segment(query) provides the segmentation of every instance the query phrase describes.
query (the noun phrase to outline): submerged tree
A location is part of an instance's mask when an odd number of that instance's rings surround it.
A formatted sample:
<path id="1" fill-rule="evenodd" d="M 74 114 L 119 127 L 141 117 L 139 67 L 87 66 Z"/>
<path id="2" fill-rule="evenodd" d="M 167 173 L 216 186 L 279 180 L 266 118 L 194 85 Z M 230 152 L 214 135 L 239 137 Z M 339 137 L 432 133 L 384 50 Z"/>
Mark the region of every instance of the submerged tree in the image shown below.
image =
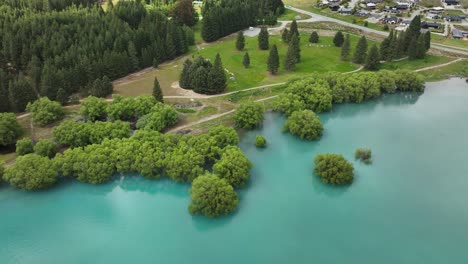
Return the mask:
<path id="1" fill-rule="evenodd" d="M 353 165 L 346 160 L 342 155 L 338 154 L 319 154 L 314 158 L 315 166 L 314 170 L 316 175 L 320 177 L 324 183 L 330 184 L 337 185 L 347 184 L 352 182 L 354 177 L 354 169 Z"/>

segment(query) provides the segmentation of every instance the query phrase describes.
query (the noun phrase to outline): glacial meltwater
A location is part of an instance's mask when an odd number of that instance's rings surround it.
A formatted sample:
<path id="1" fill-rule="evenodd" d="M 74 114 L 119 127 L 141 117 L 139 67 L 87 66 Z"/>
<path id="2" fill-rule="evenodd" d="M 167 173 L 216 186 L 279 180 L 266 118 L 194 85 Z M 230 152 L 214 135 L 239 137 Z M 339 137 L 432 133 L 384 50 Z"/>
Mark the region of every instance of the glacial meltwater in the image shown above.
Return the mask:
<path id="1" fill-rule="evenodd" d="M 218 219 L 191 216 L 187 209 L 189 202 L 189 184 L 180 184 L 167 180 L 151 181 L 135 175 L 122 176 L 105 185 L 94 186 L 71 181 L 62 182 L 50 190 L 38 192 L 24 192 L 2 185 L 0 189 L 0 263 L 61 263 L 72 264 L 77 263 L 245 264 L 375 263 L 384 264 L 442 264 L 468 264 L 468 86 L 464 79 L 452 79 L 428 84 L 424 94 L 394 94 L 361 105 L 351 104 L 335 106 L 331 113 L 320 114 L 325 129 L 322 139 L 316 142 L 302 141 L 291 135 L 280 132 L 286 118 L 278 114 L 267 114 L 263 128 L 243 134 L 240 145 L 254 164 L 249 185 L 240 190 L 240 205 L 235 214 Z M 354 164 L 356 177 L 352 185 L 345 187 L 325 186 L 313 173 L 313 157 L 319 153 L 341 153 Z M 360 147 L 372 148 L 373 164 L 367 165 L 354 160 L 354 151 Z M 256 134 L 263 134 L 268 141 L 267 149 L 258 149 L 253 145 Z"/>

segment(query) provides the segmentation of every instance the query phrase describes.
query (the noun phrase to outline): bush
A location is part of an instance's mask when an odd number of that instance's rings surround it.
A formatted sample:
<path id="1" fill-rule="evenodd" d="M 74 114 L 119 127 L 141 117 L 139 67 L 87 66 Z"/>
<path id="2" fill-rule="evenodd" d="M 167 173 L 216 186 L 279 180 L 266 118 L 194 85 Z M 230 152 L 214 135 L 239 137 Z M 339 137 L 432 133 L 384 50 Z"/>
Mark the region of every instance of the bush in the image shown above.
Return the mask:
<path id="1" fill-rule="evenodd" d="M 317 176 L 321 178 L 323 182 L 329 184 L 338 185 L 347 184 L 352 182 L 354 177 L 354 171 L 353 165 L 346 160 L 342 155 L 338 154 L 318 154 L 314 160 L 315 166 L 314 170 Z"/>
<path id="2" fill-rule="evenodd" d="M 25 138 L 18 140 L 16 144 L 16 153 L 18 156 L 22 156 L 28 154 L 33 153 L 33 142 L 31 138 Z"/>
<path id="3" fill-rule="evenodd" d="M 16 140 L 22 133 L 22 129 L 17 120 L 15 114 L 11 113 L 0 113 L 0 146 L 5 146 L 13 144 Z"/>
<path id="4" fill-rule="evenodd" d="M 245 185 L 249 178 L 249 171 L 252 166 L 252 164 L 240 149 L 236 146 L 229 146 L 225 148 L 220 160 L 215 163 L 213 167 L 213 173 L 224 179 L 231 185 L 235 188 L 241 187 Z"/>
<path id="5" fill-rule="evenodd" d="M 215 175 L 206 174 L 195 179 L 192 184 L 192 188 L 190 189 L 191 201 L 189 208 L 190 214 L 202 214 L 209 217 L 215 217 L 228 214 L 234 211 L 238 205 L 238 196 L 231 185 L 224 179 L 221 179 Z"/>
<path id="6" fill-rule="evenodd" d="M 4 179 L 6 181 L 11 185 L 24 190 L 32 190 L 43 189 L 52 186 L 57 181 L 58 173 L 56 168 L 54 165 L 52 160 L 35 154 L 29 154 L 24 156 L 18 157 L 13 165 L 5 170 Z"/>
<path id="7" fill-rule="evenodd" d="M 255 103 L 250 101 L 242 104 L 240 106 L 236 111 L 234 117 L 236 127 L 243 128 L 252 129 L 258 126 L 263 122 L 264 118 L 264 112 L 265 110 L 263 104 Z"/>
<path id="8" fill-rule="evenodd" d="M 315 31 L 314 30 L 311 34 L 310 39 L 309 37 L 309 42 L 312 43 L 318 43 L 319 41 L 319 36 L 317 32 Z"/>
<path id="9" fill-rule="evenodd" d="M 139 119 L 136 125 L 138 129 L 161 131 L 177 123 L 178 117 L 177 111 L 171 106 L 166 105 L 158 103 L 152 108 L 150 113 L 145 115 Z"/>
<path id="10" fill-rule="evenodd" d="M 291 134 L 299 136 L 301 139 L 314 140 L 318 139 L 321 137 L 323 130 L 323 126 L 321 122 L 319 117 L 313 112 L 309 110 L 303 110 L 299 111 L 293 112 L 291 116 L 287 120 L 283 128 L 283 131 L 289 131 Z"/>
<path id="11" fill-rule="evenodd" d="M 371 155 L 371 150 L 367 148 L 360 148 L 356 150 L 355 154 L 355 158 L 360 160 L 367 164 L 373 163 L 371 158 L 372 154 Z"/>
<path id="12" fill-rule="evenodd" d="M 43 139 L 41 140 L 39 140 L 34 147 L 34 153 L 41 156 L 50 158 L 54 157 L 58 150 L 58 148 L 57 144 L 49 140 Z"/>
<path id="13" fill-rule="evenodd" d="M 42 126 L 52 123 L 63 118 L 65 113 L 61 104 L 57 102 L 49 100 L 47 97 L 43 97 L 38 100 L 32 103 L 28 103 L 26 110 L 32 114 L 32 118 L 35 124 Z"/>
<path id="14" fill-rule="evenodd" d="M 255 141 L 255 146 L 261 148 L 265 148 L 267 144 L 267 142 L 266 138 L 260 135 L 257 135 Z"/>
<path id="15" fill-rule="evenodd" d="M 98 98 L 93 96 L 89 96 L 83 100 L 82 104 L 80 108 L 80 114 L 84 116 L 87 120 L 92 122 L 96 120 L 100 120 L 103 119 L 106 114 L 106 110 L 107 104 L 105 100 L 106 99 Z"/>

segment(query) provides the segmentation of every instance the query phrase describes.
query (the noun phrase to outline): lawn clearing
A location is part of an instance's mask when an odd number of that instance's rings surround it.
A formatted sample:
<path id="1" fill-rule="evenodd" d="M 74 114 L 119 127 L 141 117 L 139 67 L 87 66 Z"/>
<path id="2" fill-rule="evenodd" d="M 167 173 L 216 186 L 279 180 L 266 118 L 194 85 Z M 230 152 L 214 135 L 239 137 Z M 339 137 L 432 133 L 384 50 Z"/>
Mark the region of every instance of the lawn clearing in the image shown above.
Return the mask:
<path id="1" fill-rule="evenodd" d="M 428 81 L 438 81 L 452 77 L 462 77 L 466 78 L 468 75 L 468 62 L 467 60 L 463 60 L 446 66 L 429 70 L 419 72 L 419 73 L 424 75 L 427 82 Z"/>
<path id="2" fill-rule="evenodd" d="M 389 62 L 382 64 L 381 69 L 392 70 L 402 69 L 415 70 L 424 68 L 441 64 L 447 63 L 451 61 L 455 60 L 455 58 L 445 57 L 440 56 L 426 55 L 427 56 L 423 59 L 419 60 L 410 60 L 406 59 L 401 61 L 395 62 Z"/>

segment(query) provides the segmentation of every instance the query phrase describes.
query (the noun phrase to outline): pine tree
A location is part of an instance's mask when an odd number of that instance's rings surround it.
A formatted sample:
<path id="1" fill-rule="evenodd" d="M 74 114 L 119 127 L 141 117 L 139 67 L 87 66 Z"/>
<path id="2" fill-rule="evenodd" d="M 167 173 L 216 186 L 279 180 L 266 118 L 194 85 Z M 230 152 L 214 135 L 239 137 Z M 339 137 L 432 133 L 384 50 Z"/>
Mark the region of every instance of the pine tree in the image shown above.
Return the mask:
<path id="1" fill-rule="evenodd" d="M 367 57 L 365 65 L 365 69 L 373 71 L 378 70 L 380 66 L 380 57 L 378 49 L 376 45 L 374 44 L 371 48 Z"/>
<path id="2" fill-rule="evenodd" d="M 11 106 L 15 109 L 16 112 L 21 112 L 25 110 L 27 104 L 38 99 L 38 97 L 33 88 L 31 84 L 27 79 L 23 77 L 19 77 L 18 79 L 10 81 L 9 86 L 9 97 Z"/>
<path id="3" fill-rule="evenodd" d="M 166 35 L 165 44 L 166 54 L 168 59 L 172 59 L 176 57 L 177 53 L 176 47 L 175 46 L 173 37 L 170 33 L 169 30 Z"/>
<path id="4" fill-rule="evenodd" d="M 275 46 L 274 44 L 272 48 L 270 51 L 268 59 L 268 69 L 270 73 L 274 75 L 278 72 L 279 66 L 279 56 L 277 48 L 276 44 Z"/>
<path id="5" fill-rule="evenodd" d="M 317 32 L 315 31 L 314 30 L 311 34 L 310 39 L 309 37 L 309 42 L 312 43 L 318 43 L 319 41 L 319 36 Z"/>
<path id="6" fill-rule="evenodd" d="M 367 47 L 367 41 L 364 35 L 359 40 L 358 42 L 354 53 L 353 62 L 357 64 L 362 64 L 366 61 Z"/>
<path id="7" fill-rule="evenodd" d="M 289 38 L 290 40 L 292 36 L 296 34 L 300 39 L 300 35 L 298 30 L 298 26 L 296 20 L 294 19 L 291 24 L 289 32 L 289 36 L 290 36 Z"/>
<path id="8" fill-rule="evenodd" d="M 62 105 L 66 103 L 67 103 L 68 99 L 68 96 L 66 92 L 63 88 L 60 88 L 57 93 L 56 100 L 57 101 L 61 103 Z"/>
<path id="9" fill-rule="evenodd" d="M 238 51 L 242 51 L 245 47 L 245 38 L 243 32 L 244 31 L 239 31 L 236 42 L 236 48 Z"/>
<path id="10" fill-rule="evenodd" d="M 425 46 L 426 50 L 429 50 L 431 45 L 431 35 L 430 31 L 427 31 L 425 34 Z"/>
<path id="11" fill-rule="evenodd" d="M 419 59 L 423 59 L 425 56 L 427 50 L 426 47 L 426 41 L 425 36 L 424 34 L 420 34 L 418 38 L 417 49 L 417 58 Z"/>
<path id="12" fill-rule="evenodd" d="M 163 95 L 161 89 L 160 84 L 156 76 L 154 80 L 154 81 L 152 94 L 155 99 L 159 102 L 164 103 Z"/>
<path id="13" fill-rule="evenodd" d="M 243 58 L 243 64 L 245 68 L 248 68 L 250 65 L 250 58 L 248 52 L 246 52 Z"/>
<path id="14" fill-rule="evenodd" d="M 341 60 L 345 61 L 349 60 L 350 50 L 350 35 L 348 34 L 347 33 L 341 49 Z"/>
<path id="15" fill-rule="evenodd" d="M 414 60 L 418 58 L 418 48 L 419 50 L 418 43 L 418 39 L 417 37 L 413 37 L 408 48 L 408 52 L 407 53 L 409 60 Z"/>
<path id="16" fill-rule="evenodd" d="M 130 42 L 128 46 L 128 55 L 130 59 L 131 67 L 132 71 L 134 71 L 138 70 L 139 66 L 139 62 L 135 46 L 133 43 L 134 42 Z"/>
<path id="17" fill-rule="evenodd" d="M 335 35 L 333 39 L 333 42 L 336 47 L 341 47 L 344 41 L 344 37 L 341 31 L 338 31 Z"/>
<path id="18" fill-rule="evenodd" d="M 294 46 L 293 42 L 292 40 L 289 46 L 284 64 L 287 71 L 293 71 L 295 70 L 295 66 L 297 62 L 295 47 Z M 293 37 L 294 39 L 294 36 Z"/>
<path id="19" fill-rule="evenodd" d="M 114 7 L 113 0 L 107 0 L 107 9 L 109 12 L 113 12 L 112 11 Z"/>
<path id="20" fill-rule="evenodd" d="M 215 58 L 215 62 L 209 73 L 208 82 L 207 93 L 210 94 L 217 94 L 223 92 L 226 87 L 226 84 L 227 80 L 224 68 L 219 53 L 218 53 Z"/>
<path id="21" fill-rule="evenodd" d="M 395 40 L 394 58 L 401 58 L 401 57 L 406 55 L 406 53 L 404 51 L 404 44 L 406 37 L 406 33 L 404 32 L 400 32 Z"/>
<path id="22" fill-rule="evenodd" d="M 393 37 L 393 29 L 388 36 L 381 42 L 380 47 L 380 51 L 381 59 L 386 61 L 390 61 L 391 60 L 392 48 L 391 46 Z"/>
<path id="23" fill-rule="evenodd" d="M 412 42 L 413 38 L 418 38 L 420 34 L 421 26 L 421 19 L 419 15 L 418 15 L 414 17 L 405 33 L 405 39 L 403 49 L 403 51 L 408 51 L 410 43 Z"/>
<path id="24" fill-rule="evenodd" d="M 268 50 L 269 48 L 269 35 L 268 31 L 266 27 L 262 27 L 258 37 L 258 43 L 259 49 L 264 50 Z"/>
<path id="25" fill-rule="evenodd" d="M 288 43 L 290 39 L 289 30 L 286 28 L 285 28 L 282 33 L 282 40 L 286 43 Z"/>
<path id="26" fill-rule="evenodd" d="M 192 64 L 192 63 L 188 58 L 184 63 L 182 72 L 181 73 L 180 79 L 179 83 L 180 87 L 188 89 L 188 88 L 192 88 L 190 86 L 190 68 Z"/>

